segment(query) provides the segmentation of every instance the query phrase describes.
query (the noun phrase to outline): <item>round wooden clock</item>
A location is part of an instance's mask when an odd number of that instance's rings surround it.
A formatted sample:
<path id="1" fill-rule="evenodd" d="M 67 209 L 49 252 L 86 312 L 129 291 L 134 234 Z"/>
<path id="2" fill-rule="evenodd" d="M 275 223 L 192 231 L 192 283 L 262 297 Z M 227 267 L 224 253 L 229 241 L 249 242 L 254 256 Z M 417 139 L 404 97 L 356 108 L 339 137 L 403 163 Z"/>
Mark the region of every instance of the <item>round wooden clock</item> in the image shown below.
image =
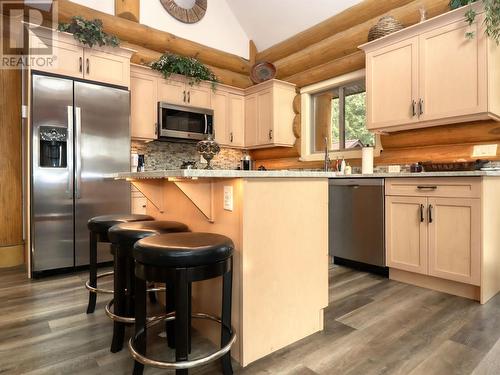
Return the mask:
<path id="1" fill-rule="evenodd" d="M 201 20 L 204 16 L 206 12 L 207 6 L 207 0 L 160 0 L 163 6 L 167 11 L 168 13 L 178 20 L 185 23 L 195 23 Z"/>

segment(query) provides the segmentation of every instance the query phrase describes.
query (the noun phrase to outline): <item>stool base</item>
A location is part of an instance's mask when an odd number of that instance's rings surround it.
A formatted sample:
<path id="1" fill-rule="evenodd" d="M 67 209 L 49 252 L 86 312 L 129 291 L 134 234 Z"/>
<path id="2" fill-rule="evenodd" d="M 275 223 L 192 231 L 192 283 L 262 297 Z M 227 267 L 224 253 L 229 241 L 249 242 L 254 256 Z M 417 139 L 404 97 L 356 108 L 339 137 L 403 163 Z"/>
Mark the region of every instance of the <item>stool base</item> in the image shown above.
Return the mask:
<path id="1" fill-rule="evenodd" d="M 221 358 L 230 352 L 232 346 L 236 340 L 236 335 L 231 327 L 223 325 L 221 318 L 203 313 L 193 313 L 190 317 L 197 319 L 205 319 L 213 321 L 221 325 L 222 327 L 230 336 L 229 343 L 217 351 L 206 356 L 192 360 L 177 362 L 169 362 L 154 360 L 143 355 L 138 352 L 135 347 L 135 342 L 144 332 L 144 328 L 133 337 L 129 339 L 128 346 L 129 350 L 134 360 L 140 364 L 164 369 L 175 370 L 188 369 L 204 365 Z M 152 318 L 150 319 L 145 328 L 149 328 L 163 321 L 170 321 L 175 320 L 175 313 L 170 313 L 163 316 Z M 225 371 L 225 375 L 230 374 Z M 135 369 L 133 373 L 137 373 Z"/>

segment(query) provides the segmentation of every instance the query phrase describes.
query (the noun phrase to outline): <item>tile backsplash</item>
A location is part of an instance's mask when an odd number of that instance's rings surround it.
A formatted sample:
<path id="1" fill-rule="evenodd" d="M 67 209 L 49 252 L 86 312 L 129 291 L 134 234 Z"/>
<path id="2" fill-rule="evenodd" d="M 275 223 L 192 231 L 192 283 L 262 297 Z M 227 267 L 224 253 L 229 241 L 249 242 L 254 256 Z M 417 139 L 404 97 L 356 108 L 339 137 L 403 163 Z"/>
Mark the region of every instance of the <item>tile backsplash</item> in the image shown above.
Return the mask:
<path id="1" fill-rule="evenodd" d="M 196 149 L 196 143 L 173 142 L 155 141 L 147 143 L 142 142 L 132 141 L 132 152 L 145 155 L 145 171 L 169 169 L 179 169 L 182 163 L 186 161 L 195 161 L 198 168 L 202 168 L 207 164 L 201 164 L 199 155 Z M 241 150 L 237 150 L 226 148 L 221 148 L 221 152 L 212 160 L 211 165 L 216 169 L 236 169 L 239 165 L 242 154 Z"/>

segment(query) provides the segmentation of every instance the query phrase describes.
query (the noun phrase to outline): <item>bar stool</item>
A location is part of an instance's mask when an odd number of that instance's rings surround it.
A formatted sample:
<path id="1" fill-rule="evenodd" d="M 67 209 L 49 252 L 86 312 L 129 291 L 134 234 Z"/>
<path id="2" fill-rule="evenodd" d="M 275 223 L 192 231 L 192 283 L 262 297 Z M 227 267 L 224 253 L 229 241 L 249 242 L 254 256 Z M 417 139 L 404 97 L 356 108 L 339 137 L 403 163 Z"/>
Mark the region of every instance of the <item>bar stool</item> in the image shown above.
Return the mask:
<path id="1" fill-rule="evenodd" d="M 87 314 L 91 314 L 95 311 L 96 301 L 96 294 L 98 293 L 113 294 L 112 290 L 100 288 L 97 287 L 97 279 L 113 275 L 113 272 L 108 272 L 98 275 L 97 272 L 97 243 L 100 242 L 109 243 L 108 234 L 108 230 L 113 226 L 120 223 L 143 221 L 151 221 L 155 219 L 149 215 L 129 214 L 119 214 L 115 215 L 107 215 L 94 217 L 89 220 L 87 225 L 90 233 L 90 241 L 89 252 L 90 264 L 89 279 L 84 286 L 89 290 L 89 300 L 87 310 Z"/>
<path id="2" fill-rule="evenodd" d="M 231 312 L 233 256 L 234 245 L 230 238 L 217 234 L 207 233 L 177 233 L 157 235 L 140 240 L 134 246 L 136 295 L 135 308 L 135 335 L 130 339 L 128 344 L 131 354 L 135 361 L 134 375 L 143 374 L 144 364 L 164 369 L 175 369 L 177 375 L 187 375 L 188 369 L 203 365 L 218 359 L 222 359 L 223 375 L 232 374 L 230 349 L 237 338 L 231 326 Z M 221 325 L 221 349 L 205 357 L 189 360 L 190 327 L 191 317 L 197 319 L 208 319 Z M 219 276 L 223 277 L 222 296 L 222 313 L 220 317 L 202 313 L 191 314 L 191 304 L 190 291 L 192 282 L 211 279 Z M 175 362 L 167 362 L 151 359 L 146 356 L 146 341 L 147 329 L 163 321 L 175 324 Z M 173 286 L 175 312 L 146 321 L 146 286 L 148 281 L 163 282 Z"/>
<path id="3" fill-rule="evenodd" d="M 189 228 L 185 224 L 173 221 L 146 221 L 142 222 L 133 222 L 117 224 L 110 228 L 108 232 L 108 237 L 111 243 L 111 251 L 114 257 L 114 298 L 107 304 L 105 309 L 106 313 L 113 321 L 113 337 L 111 347 L 113 353 L 120 351 L 123 347 L 125 328 L 126 324 L 132 324 L 135 322 L 134 315 L 134 292 L 135 288 L 133 248 L 134 244 L 140 239 L 155 235 L 161 234 L 181 232 L 189 232 Z M 149 288 L 148 292 L 152 293 L 165 290 L 165 288 Z M 114 313 L 110 310 L 114 304 Z"/>

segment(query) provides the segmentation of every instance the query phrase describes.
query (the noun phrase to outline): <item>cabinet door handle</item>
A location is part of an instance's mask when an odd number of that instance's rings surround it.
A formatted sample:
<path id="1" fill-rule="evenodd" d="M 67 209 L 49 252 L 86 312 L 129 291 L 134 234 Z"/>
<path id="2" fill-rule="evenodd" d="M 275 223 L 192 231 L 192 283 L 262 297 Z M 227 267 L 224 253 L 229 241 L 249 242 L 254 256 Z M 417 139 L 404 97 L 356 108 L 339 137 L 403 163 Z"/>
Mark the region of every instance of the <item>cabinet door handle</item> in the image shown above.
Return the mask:
<path id="1" fill-rule="evenodd" d="M 183 101 L 186 102 L 186 92 L 184 89 L 183 94 Z"/>
<path id="2" fill-rule="evenodd" d="M 420 206 L 420 222 L 424 222 L 424 206 L 422 203 Z"/>
<path id="3" fill-rule="evenodd" d="M 412 100 L 412 115 L 414 118 L 417 114 L 416 107 L 416 101 L 414 100 Z"/>
<path id="4" fill-rule="evenodd" d="M 233 132 L 231 132 L 230 135 L 230 142 L 232 143 L 234 138 L 233 137 Z"/>
<path id="5" fill-rule="evenodd" d="M 190 91 L 188 91 L 188 103 L 190 103 Z"/>
<path id="6" fill-rule="evenodd" d="M 429 205 L 428 209 L 429 219 L 429 223 L 432 223 L 433 221 L 432 213 L 433 209 L 433 206 L 431 205 Z"/>
<path id="7" fill-rule="evenodd" d="M 90 74 L 90 62 L 88 57 L 86 60 L 86 73 L 89 74 Z"/>
<path id="8" fill-rule="evenodd" d="M 424 103 L 423 99 L 420 99 L 419 102 L 419 115 L 423 115 L 424 113 Z"/>
<path id="9" fill-rule="evenodd" d="M 81 57 L 79 57 L 79 72 L 82 73 L 83 71 L 83 58 Z"/>
<path id="10" fill-rule="evenodd" d="M 269 130 L 269 140 L 272 140 L 273 138 L 273 130 L 271 130 L 273 129 Z"/>

